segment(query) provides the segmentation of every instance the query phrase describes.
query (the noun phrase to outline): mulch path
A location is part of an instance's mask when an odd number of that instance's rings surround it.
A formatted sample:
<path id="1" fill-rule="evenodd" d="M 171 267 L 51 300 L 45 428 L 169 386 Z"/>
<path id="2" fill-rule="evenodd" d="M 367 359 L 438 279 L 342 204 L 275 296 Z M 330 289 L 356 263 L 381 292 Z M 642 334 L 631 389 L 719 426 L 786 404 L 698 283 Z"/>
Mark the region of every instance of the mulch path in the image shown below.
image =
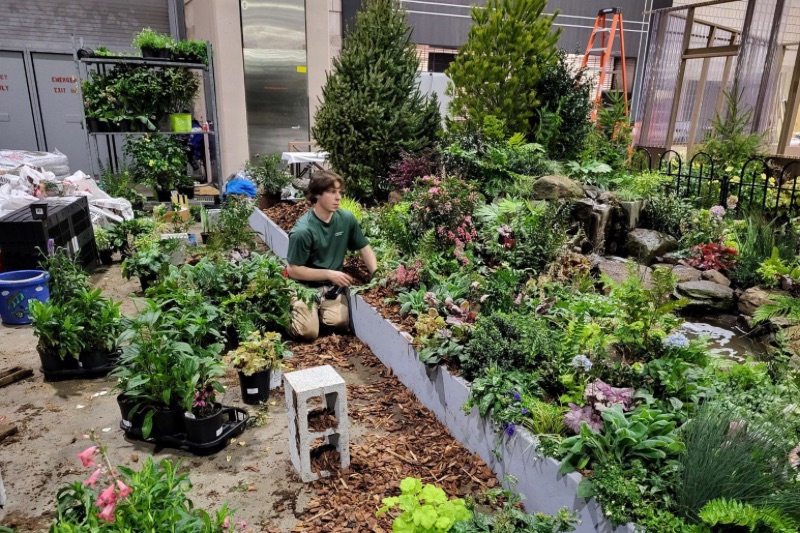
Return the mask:
<path id="1" fill-rule="evenodd" d="M 443 489 L 452 497 L 465 497 L 499 485 L 488 466 L 476 455 L 469 452 L 449 434 L 446 428 L 391 373 L 357 337 L 333 334 L 319 339 L 311 344 L 293 343 L 290 347 L 295 355 L 286 363 L 294 369 L 325 364 L 344 370 L 362 366 L 374 371 L 370 383 L 348 385 L 348 415 L 351 420 L 375 431 L 350 444 L 351 464 L 348 471 L 342 472 L 335 468 L 338 458 L 333 450 L 322 450 L 314 459 L 314 468 L 331 469 L 334 474 L 309 485 L 315 494 L 292 531 L 313 533 L 348 532 L 368 532 L 387 533 L 391 531 L 391 516 L 374 517 L 383 497 L 399 494 L 399 482 L 410 476 L 421 478 L 424 483 L 433 483 Z"/>
<path id="2" fill-rule="evenodd" d="M 299 218 L 307 212 L 312 206 L 306 201 L 298 202 L 281 202 L 262 211 L 282 229 L 288 233 Z"/>

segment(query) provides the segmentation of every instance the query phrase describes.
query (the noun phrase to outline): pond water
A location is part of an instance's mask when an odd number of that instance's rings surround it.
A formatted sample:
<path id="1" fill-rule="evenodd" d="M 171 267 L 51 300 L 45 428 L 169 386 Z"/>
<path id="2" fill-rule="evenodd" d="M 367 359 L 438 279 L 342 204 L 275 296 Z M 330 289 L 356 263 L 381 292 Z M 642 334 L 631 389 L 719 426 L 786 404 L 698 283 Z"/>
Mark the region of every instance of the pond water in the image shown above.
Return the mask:
<path id="1" fill-rule="evenodd" d="M 737 325 L 737 315 L 721 314 L 718 315 L 709 315 L 687 316 L 679 331 L 691 339 L 703 336 L 707 338 L 710 351 L 718 356 L 740 362 L 744 361 L 748 356 L 752 356 L 759 361 L 768 354 L 768 347 L 761 340 L 747 336 L 747 332 Z"/>

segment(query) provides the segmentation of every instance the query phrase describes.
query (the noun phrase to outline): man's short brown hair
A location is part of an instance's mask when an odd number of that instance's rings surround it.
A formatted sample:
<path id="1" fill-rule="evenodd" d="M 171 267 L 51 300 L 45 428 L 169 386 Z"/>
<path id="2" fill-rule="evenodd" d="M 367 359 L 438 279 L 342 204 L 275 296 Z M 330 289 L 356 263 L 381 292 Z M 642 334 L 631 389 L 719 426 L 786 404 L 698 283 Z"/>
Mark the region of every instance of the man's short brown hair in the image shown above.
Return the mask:
<path id="1" fill-rule="evenodd" d="M 335 173 L 330 171 L 324 170 L 314 175 L 310 180 L 306 195 L 307 199 L 312 205 L 316 203 L 317 199 L 325 192 L 337 186 L 340 190 L 344 188 L 344 181 L 342 177 Z"/>

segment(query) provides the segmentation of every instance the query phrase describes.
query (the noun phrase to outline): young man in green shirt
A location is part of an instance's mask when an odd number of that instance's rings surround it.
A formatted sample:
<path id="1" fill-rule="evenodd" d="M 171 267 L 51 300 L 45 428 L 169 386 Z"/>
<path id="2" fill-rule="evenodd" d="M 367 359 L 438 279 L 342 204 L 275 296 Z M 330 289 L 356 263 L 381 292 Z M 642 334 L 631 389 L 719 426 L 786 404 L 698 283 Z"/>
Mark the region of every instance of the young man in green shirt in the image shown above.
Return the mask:
<path id="1" fill-rule="evenodd" d="M 353 284 L 353 279 L 342 271 L 345 253 L 358 250 L 371 275 L 378 269 L 376 257 L 354 216 L 348 211 L 339 209 L 342 193 L 343 179 L 335 173 L 324 171 L 310 179 L 307 196 L 313 208 L 300 218 L 289 233 L 288 265 L 287 272 L 289 277 L 319 290 L 317 302 L 310 306 L 298 299 L 292 302 L 290 333 L 296 338 L 308 341 L 315 340 L 319 336 L 320 323 L 338 330 L 347 330 L 349 326 L 349 309 L 346 288 Z"/>

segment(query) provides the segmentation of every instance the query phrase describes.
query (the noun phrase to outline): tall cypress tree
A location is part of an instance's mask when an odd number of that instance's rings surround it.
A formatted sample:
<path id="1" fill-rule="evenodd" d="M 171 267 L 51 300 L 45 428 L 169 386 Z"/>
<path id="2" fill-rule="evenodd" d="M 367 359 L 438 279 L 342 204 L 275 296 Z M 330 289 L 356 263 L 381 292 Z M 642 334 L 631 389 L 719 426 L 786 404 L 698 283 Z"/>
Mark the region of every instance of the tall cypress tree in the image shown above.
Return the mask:
<path id="1" fill-rule="evenodd" d="M 547 65 L 555 61 L 560 30 L 552 32 L 551 27 L 556 15 L 542 17 L 547 0 L 488 0 L 485 8 L 473 7 L 472 12 L 473 23 L 466 42 L 446 71 L 451 81 L 447 92 L 451 96 L 450 111 L 455 120 L 448 122 L 448 127 L 455 130 L 480 131 L 487 116 L 492 116 L 505 121 L 507 135 L 518 133 L 529 135 L 537 121 L 536 107 L 539 103 L 535 88 Z"/>
<path id="2" fill-rule="evenodd" d="M 368 198 L 386 192 L 385 179 L 394 163 L 400 159 L 401 151 L 415 152 L 432 145 L 440 125 L 437 100 L 433 98 L 427 100 L 421 95 L 416 81 L 419 65 L 405 11 L 400 6 L 398 0 L 367 0 L 365 8 L 357 14 L 355 27 L 346 34 L 340 55 L 333 62 L 333 71 L 328 75 L 312 133 L 317 143 L 328 152 L 331 166 L 345 178 L 348 190 L 357 197 Z"/>

